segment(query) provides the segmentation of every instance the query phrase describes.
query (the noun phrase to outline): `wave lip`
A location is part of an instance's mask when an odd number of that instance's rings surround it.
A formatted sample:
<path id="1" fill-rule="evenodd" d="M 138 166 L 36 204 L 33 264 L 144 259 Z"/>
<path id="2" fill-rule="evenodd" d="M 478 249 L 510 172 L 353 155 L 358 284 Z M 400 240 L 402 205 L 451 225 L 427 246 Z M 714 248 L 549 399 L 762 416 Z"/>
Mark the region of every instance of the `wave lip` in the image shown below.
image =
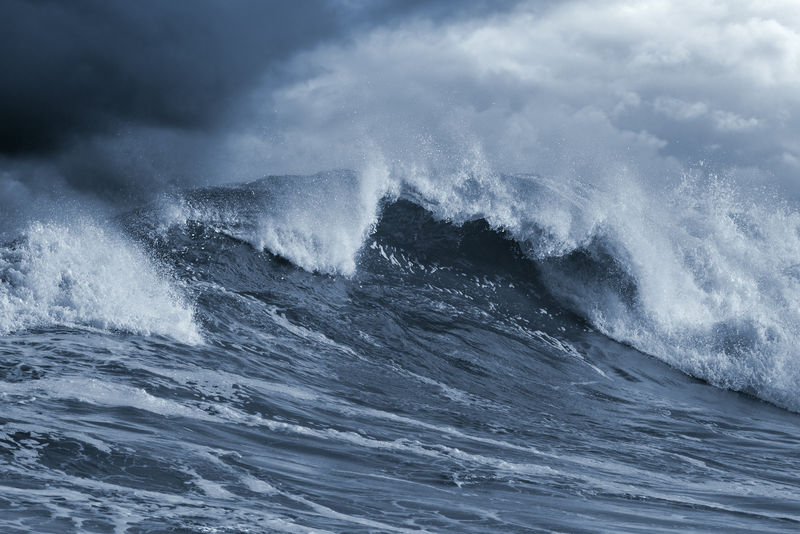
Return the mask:
<path id="1" fill-rule="evenodd" d="M 194 320 L 192 308 L 170 280 L 141 250 L 119 235 L 90 221 L 81 221 L 71 225 L 34 223 L 17 240 L 0 248 L 0 335 L 24 329 L 57 325 L 81 325 L 145 335 L 163 335 L 191 344 L 202 343 L 202 338 Z"/>
<path id="2" fill-rule="evenodd" d="M 161 206 L 160 218 L 167 227 L 196 221 L 232 237 L 247 242 L 258 250 L 265 249 L 311 272 L 352 276 L 356 271 L 359 251 L 377 223 L 380 203 L 386 196 L 391 196 L 392 185 L 380 168 L 358 174 L 351 171 L 338 170 L 323 172 L 308 176 L 270 176 L 250 183 L 191 191 L 179 203 L 169 202 Z"/>

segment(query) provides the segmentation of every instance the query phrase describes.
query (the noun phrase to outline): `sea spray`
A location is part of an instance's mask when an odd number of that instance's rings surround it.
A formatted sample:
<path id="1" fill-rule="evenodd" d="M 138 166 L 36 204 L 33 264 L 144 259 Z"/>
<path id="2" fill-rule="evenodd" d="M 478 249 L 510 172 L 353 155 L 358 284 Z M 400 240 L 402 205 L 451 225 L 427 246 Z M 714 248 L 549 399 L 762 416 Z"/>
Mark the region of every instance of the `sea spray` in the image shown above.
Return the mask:
<path id="1" fill-rule="evenodd" d="M 202 341 L 199 329 L 194 321 L 192 308 L 175 284 L 140 248 L 107 225 L 102 226 L 90 220 L 81 220 L 68 225 L 53 223 L 33 223 L 16 241 L 0 246 L 0 332 L 5 333 L 22 329 L 39 328 L 54 325 L 85 325 L 146 335 L 165 335 L 189 343 L 198 343 Z"/>

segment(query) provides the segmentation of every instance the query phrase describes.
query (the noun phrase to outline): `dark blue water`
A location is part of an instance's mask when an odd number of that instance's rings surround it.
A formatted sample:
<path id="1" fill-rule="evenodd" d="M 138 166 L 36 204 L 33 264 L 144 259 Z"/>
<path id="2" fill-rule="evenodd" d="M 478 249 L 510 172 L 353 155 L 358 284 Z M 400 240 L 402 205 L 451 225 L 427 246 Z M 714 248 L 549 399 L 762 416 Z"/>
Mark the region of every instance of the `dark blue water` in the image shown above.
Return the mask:
<path id="1" fill-rule="evenodd" d="M 157 202 L 110 220 L 34 225 L 3 247 L 0 266 L 0 516 L 1 532 L 787 532 L 800 530 L 800 421 L 795 412 L 792 366 L 775 369 L 768 342 L 785 342 L 746 330 L 756 316 L 742 312 L 730 320 L 716 317 L 707 331 L 658 329 L 665 321 L 649 312 L 654 298 L 634 248 L 607 228 L 572 246 L 545 255 L 541 244 L 558 232 L 549 226 L 497 225 L 489 212 L 449 217 L 414 191 L 380 201 L 377 223 L 352 235 L 346 175 L 315 182 L 315 188 L 285 199 L 297 182 L 290 178 L 184 193 L 180 217 L 169 219 Z M 321 224 L 306 232 L 277 224 L 301 209 Z M 624 319 L 637 315 L 627 336 L 616 326 L 597 317 Z M 679 338 L 675 352 L 655 351 Z M 695 305 L 675 294 L 675 307 Z"/>

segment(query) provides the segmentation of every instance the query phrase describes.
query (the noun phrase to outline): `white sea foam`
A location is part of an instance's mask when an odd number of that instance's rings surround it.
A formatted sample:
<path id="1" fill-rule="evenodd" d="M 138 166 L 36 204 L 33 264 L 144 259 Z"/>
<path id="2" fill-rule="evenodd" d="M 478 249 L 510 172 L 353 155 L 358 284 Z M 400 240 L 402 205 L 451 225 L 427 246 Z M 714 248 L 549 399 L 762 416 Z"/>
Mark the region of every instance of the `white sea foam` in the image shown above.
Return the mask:
<path id="1" fill-rule="evenodd" d="M 247 242 L 257 249 L 265 249 L 309 271 L 349 276 L 355 273 L 358 253 L 365 239 L 369 236 L 378 220 L 380 201 L 395 192 L 394 183 L 389 177 L 387 168 L 379 163 L 364 166 L 361 173 L 337 170 L 306 176 L 271 176 L 253 183 L 215 190 L 177 201 L 164 198 L 158 209 L 162 227 L 167 227 L 197 221 L 224 233 Z"/>
<path id="2" fill-rule="evenodd" d="M 328 173 L 317 175 L 308 183 L 295 188 L 282 188 L 276 192 L 275 202 L 270 209 L 260 214 L 258 227 L 250 237 L 250 241 L 260 248 L 266 248 L 309 270 L 351 275 L 355 272 L 357 253 L 377 222 L 379 201 L 388 192 L 386 176 L 381 174 L 381 169 L 372 169 L 358 176 L 351 173 Z"/>
<path id="3" fill-rule="evenodd" d="M 84 325 L 148 335 L 152 334 L 165 335 L 187 343 L 197 343 L 203 341 L 193 318 L 193 310 L 172 281 L 138 247 L 109 228 L 84 220 L 67 225 L 34 223 L 15 241 L 0 248 L 0 333 L 54 325 Z"/>

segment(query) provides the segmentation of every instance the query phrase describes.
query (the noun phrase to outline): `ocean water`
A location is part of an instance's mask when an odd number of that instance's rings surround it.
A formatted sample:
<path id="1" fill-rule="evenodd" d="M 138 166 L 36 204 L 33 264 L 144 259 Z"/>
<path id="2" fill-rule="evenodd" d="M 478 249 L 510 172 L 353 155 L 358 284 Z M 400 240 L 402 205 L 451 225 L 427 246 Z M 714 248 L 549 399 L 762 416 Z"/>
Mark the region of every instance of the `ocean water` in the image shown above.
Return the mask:
<path id="1" fill-rule="evenodd" d="M 38 217 L 0 245 L 0 525 L 1 532 L 786 532 L 800 530 L 800 357 L 800 214 L 780 203 L 752 202 L 724 182 L 695 177 L 648 192 L 630 183 L 611 188 L 526 175 L 459 174 L 391 180 L 377 172 L 332 171 L 311 176 L 276 176 L 245 184 L 179 191 L 112 217 Z"/>

